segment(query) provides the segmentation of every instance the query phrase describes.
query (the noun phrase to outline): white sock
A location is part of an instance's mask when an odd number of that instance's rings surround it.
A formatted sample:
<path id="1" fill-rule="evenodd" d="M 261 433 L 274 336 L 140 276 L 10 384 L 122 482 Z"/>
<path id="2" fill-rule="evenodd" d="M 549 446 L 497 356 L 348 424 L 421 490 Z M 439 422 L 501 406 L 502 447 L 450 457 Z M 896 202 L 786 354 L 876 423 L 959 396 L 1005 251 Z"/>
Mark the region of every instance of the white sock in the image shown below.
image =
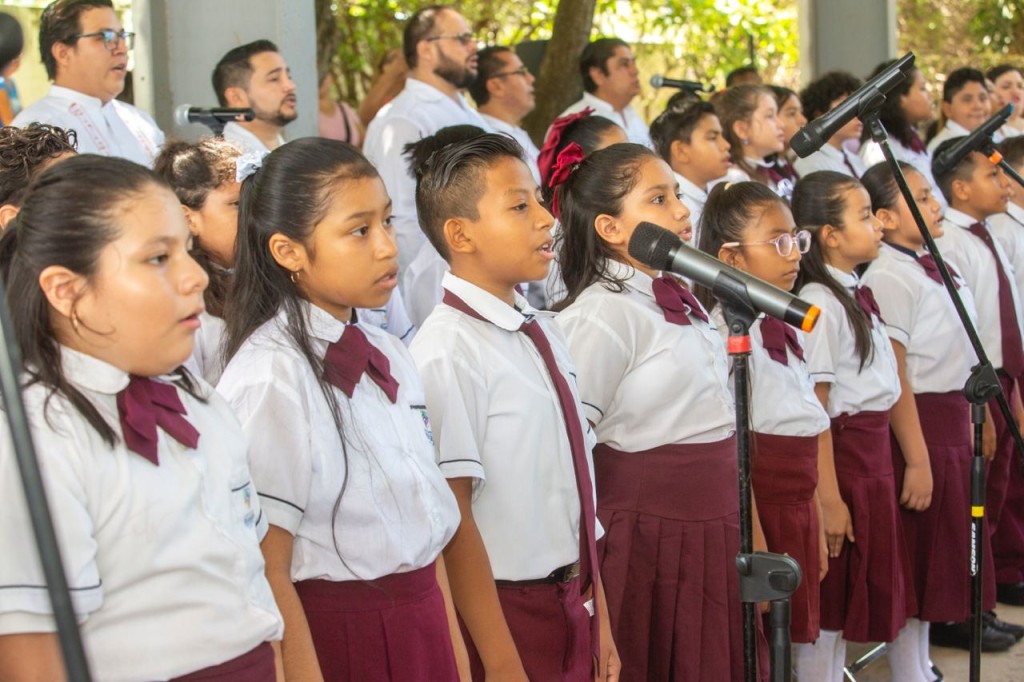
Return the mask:
<path id="1" fill-rule="evenodd" d="M 830 679 L 836 682 L 843 682 L 845 678 L 844 672 L 846 663 L 847 645 L 847 641 L 841 636 L 842 632 L 836 632 L 837 638 L 833 662 L 832 676 Z"/>
<path id="2" fill-rule="evenodd" d="M 888 647 L 888 652 L 892 674 L 892 679 L 902 682 L 930 682 L 921 665 L 920 646 L 919 640 L 921 630 L 918 619 L 908 619 L 907 623 L 899 633 L 896 639 Z"/>
<path id="3" fill-rule="evenodd" d="M 799 643 L 793 645 L 796 665 L 797 677 L 800 682 L 842 682 L 842 670 L 845 657 L 845 643 L 840 636 L 841 632 L 835 631 L 821 630 L 818 640 L 814 643 Z M 839 659 L 839 670 L 836 674 L 837 647 L 841 641 L 843 645 L 843 652 Z"/>
<path id="4" fill-rule="evenodd" d="M 930 623 L 927 621 L 918 621 L 919 633 L 919 644 L 920 658 L 922 669 L 928 682 L 936 682 L 939 678 L 932 670 L 932 662 L 930 658 Z"/>

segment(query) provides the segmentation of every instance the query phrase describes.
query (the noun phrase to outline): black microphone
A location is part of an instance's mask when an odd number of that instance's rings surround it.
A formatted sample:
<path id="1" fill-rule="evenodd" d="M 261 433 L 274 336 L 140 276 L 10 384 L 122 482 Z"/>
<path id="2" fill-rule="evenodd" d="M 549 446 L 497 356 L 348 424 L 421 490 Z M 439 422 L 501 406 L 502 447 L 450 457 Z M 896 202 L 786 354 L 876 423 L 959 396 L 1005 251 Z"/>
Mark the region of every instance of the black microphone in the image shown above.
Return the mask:
<path id="1" fill-rule="evenodd" d="M 968 135 L 963 137 L 956 143 L 946 149 L 933 160 L 932 165 L 933 176 L 942 175 L 946 173 L 959 163 L 965 156 L 974 151 L 982 151 L 986 144 L 992 142 L 992 137 L 1006 122 L 1013 112 L 1013 104 L 1007 104 L 1000 110 Z"/>
<path id="2" fill-rule="evenodd" d="M 650 83 L 654 88 L 669 87 L 696 92 L 702 92 L 707 90 L 704 85 L 696 81 L 682 80 L 666 78 L 661 75 L 653 75 L 650 80 Z"/>
<path id="3" fill-rule="evenodd" d="M 204 108 L 183 104 L 176 108 L 174 117 L 177 125 L 183 126 L 193 123 L 222 125 L 228 122 L 241 120 L 248 121 L 254 120 L 255 116 L 254 110 L 250 108 Z"/>
<path id="4" fill-rule="evenodd" d="M 726 264 L 703 252 L 689 246 L 675 234 L 650 222 L 640 222 L 629 240 L 628 249 L 629 255 L 641 263 L 656 269 L 669 271 L 686 277 L 713 290 L 717 281 L 724 276 L 738 281 L 745 289 L 750 302 L 756 310 L 808 332 L 812 330 L 821 312 L 819 308 L 800 299 L 790 293 Z"/>
<path id="5" fill-rule="evenodd" d="M 872 108 L 880 105 L 885 99 L 885 95 L 906 79 L 912 70 L 915 58 L 912 51 L 900 59 L 854 92 L 835 108 L 802 127 L 791 139 L 790 146 L 799 157 L 806 158 L 823 146 L 836 132 L 852 119 L 862 115 Z"/>

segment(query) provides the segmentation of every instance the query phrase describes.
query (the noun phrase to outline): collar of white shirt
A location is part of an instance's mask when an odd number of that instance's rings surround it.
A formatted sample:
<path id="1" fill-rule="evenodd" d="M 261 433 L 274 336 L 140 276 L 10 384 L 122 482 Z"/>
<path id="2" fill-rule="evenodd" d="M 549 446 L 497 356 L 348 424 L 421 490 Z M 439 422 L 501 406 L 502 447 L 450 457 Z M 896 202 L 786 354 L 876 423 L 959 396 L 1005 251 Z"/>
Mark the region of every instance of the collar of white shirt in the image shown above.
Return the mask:
<path id="1" fill-rule="evenodd" d="M 827 271 L 835 280 L 848 289 L 855 290 L 859 282 L 859 278 L 855 272 L 847 273 L 831 265 L 827 264 L 825 266 Z"/>
<path id="2" fill-rule="evenodd" d="M 315 338 L 331 343 L 338 341 L 341 337 L 347 324 L 339 320 L 323 309 L 307 301 L 300 301 L 300 307 L 307 321 L 310 334 Z M 278 317 L 282 325 L 287 325 L 286 309 L 282 306 L 278 313 Z"/>
<path id="3" fill-rule="evenodd" d="M 706 202 L 708 194 L 706 190 L 701 188 L 680 174 L 673 172 L 680 187 L 680 192 L 692 200 L 702 205 Z"/>
<path id="4" fill-rule="evenodd" d="M 966 214 L 958 210 L 948 207 L 943 217 L 953 224 L 964 229 L 968 229 L 972 225 L 978 222 L 980 222 Z M 979 221 L 985 223 L 987 221 Z"/>
<path id="5" fill-rule="evenodd" d="M 585 105 L 593 108 L 599 112 L 613 113 L 623 115 L 630 109 L 629 103 L 621 110 L 615 110 L 612 104 L 598 97 L 592 93 L 584 92 L 581 98 Z"/>
<path id="6" fill-rule="evenodd" d="M 515 296 L 515 307 L 510 306 L 499 298 L 468 281 L 460 278 L 450 272 L 446 272 L 443 277 L 442 284 L 443 288 L 456 295 L 483 318 L 498 327 L 507 331 L 518 331 L 524 322 L 536 315 L 537 311 L 530 306 L 527 300 L 516 291 Z"/>
<path id="7" fill-rule="evenodd" d="M 606 259 L 604 271 L 608 276 L 621 281 L 624 285 L 637 292 L 654 299 L 653 286 L 653 278 L 645 273 L 628 264 L 612 259 Z"/>
<path id="8" fill-rule="evenodd" d="M 127 387 L 130 379 L 128 373 L 104 361 L 65 346 L 61 346 L 61 369 L 66 379 L 71 383 L 81 388 L 98 393 L 104 394 L 115 395 Z"/>
<path id="9" fill-rule="evenodd" d="M 945 122 L 944 130 L 948 131 L 951 137 L 966 136 L 970 134 L 968 130 L 954 120 L 950 119 Z"/>
<path id="10" fill-rule="evenodd" d="M 102 110 L 105 105 L 99 99 L 71 89 L 51 84 L 48 94 L 50 96 L 70 100 L 82 106 L 87 109 L 98 111 Z"/>
<path id="11" fill-rule="evenodd" d="M 446 99 L 451 100 L 457 104 L 460 108 L 476 113 L 476 110 L 471 107 L 465 100 L 461 93 L 457 91 L 454 98 L 437 88 L 429 84 L 411 77 L 407 77 L 405 87 L 416 100 L 424 102 L 435 102 L 442 101 Z"/>

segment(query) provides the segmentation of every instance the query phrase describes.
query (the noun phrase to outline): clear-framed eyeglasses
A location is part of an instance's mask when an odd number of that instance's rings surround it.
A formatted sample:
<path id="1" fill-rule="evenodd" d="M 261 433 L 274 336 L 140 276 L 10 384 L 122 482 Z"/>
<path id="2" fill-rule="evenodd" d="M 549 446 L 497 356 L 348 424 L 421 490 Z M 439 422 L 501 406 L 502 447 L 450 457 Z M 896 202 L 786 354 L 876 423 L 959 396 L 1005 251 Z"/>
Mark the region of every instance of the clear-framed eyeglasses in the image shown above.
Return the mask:
<path id="1" fill-rule="evenodd" d="M 774 246 L 778 254 L 783 257 L 788 257 L 792 252 L 795 247 L 800 254 L 806 254 L 810 248 L 812 240 L 812 236 L 810 232 L 806 230 L 800 230 L 795 233 L 784 233 L 770 240 L 751 242 L 729 242 L 722 244 L 722 248 L 733 248 L 741 246 L 763 245 L 770 244 Z"/>

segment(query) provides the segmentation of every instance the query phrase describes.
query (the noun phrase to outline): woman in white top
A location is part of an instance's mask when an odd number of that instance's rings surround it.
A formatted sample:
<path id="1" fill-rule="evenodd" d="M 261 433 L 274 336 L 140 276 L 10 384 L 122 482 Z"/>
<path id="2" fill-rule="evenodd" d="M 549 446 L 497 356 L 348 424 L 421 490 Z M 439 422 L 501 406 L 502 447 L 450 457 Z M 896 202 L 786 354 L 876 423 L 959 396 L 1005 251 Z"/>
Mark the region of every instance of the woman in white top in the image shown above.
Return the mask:
<path id="1" fill-rule="evenodd" d="M 245 437 L 226 403 L 202 381 L 196 381 L 180 366 L 189 357 L 200 321 L 207 276 L 187 253 L 189 232 L 175 196 L 151 171 L 125 160 L 86 155 L 61 161 L 42 174 L 0 243 L 0 260 L 27 384 L 24 396 L 75 609 L 95 679 L 118 681 L 207 680 L 274 682 L 275 654 L 269 642 L 281 638 L 282 622 L 266 579 L 258 542 L 268 529 L 247 466 Z M 6 548 L 0 573 L 0 680 L 65 680 L 51 609 L 8 436 L 0 435 L 0 493 L 9 504 L 0 520 L 0 546 Z"/>
<path id="2" fill-rule="evenodd" d="M 1009 104 L 1013 104 L 1013 111 L 1009 119 L 999 130 L 1004 139 L 1018 136 L 1024 133 L 1024 77 L 1019 66 L 1004 63 L 989 69 L 986 73 L 986 77 L 992 85 L 991 94 L 993 112 Z"/>
<path id="3" fill-rule="evenodd" d="M 237 412 L 252 442 L 250 465 L 271 527 L 263 544 L 269 580 L 285 618 L 284 664 L 287 677 L 322 676 L 325 681 L 357 680 L 434 681 L 458 679 L 456 650 L 464 671 L 469 667 L 448 592 L 441 552 L 460 521 L 455 499 L 435 463 L 423 392 L 410 355 L 399 340 L 355 319 L 353 309 L 382 307 L 397 284 L 398 262 L 388 194 L 375 168 L 349 144 L 307 137 L 275 149 L 242 184 L 235 284 L 227 301 L 227 363 L 218 388 Z"/>
<path id="4" fill-rule="evenodd" d="M 559 256 L 569 297 L 556 320 L 565 333 L 577 370 L 581 401 L 598 438 L 594 461 L 598 519 L 607 531 L 598 548 L 614 638 L 622 659 L 621 680 L 743 680 L 742 614 L 735 560 L 739 545 L 737 472 L 733 402 L 729 389 L 725 343 L 701 306 L 677 278 L 657 272 L 629 256 L 626 246 L 638 222 L 647 220 L 690 238 L 689 212 L 678 196 L 678 186 L 670 167 L 645 146 L 621 143 L 589 155 L 567 177 L 556 193 L 564 233 Z"/>
<path id="5" fill-rule="evenodd" d="M 909 559 L 899 516 L 889 435 L 891 409 L 894 429 L 913 431 L 913 420 L 897 421 L 904 414 L 893 410 L 901 391 L 896 359 L 871 291 L 860 283 L 855 268 L 877 257 L 881 234 L 880 224 L 871 212 L 870 197 L 857 179 L 833 171 L 818 171 L 802 178 L 793 194 L 793 214 L 797 225 L 812 232 L 812 244 L 802 263 L 797 284 L 801 298 L 823 309 L 817 325 L 807 338 L 806 357 L 816 393 L 831 418 L 832 459 L 824 455 L 819 461 L 819 491 L 830 558 L 828 572 L 821 586 L 821 635 L 813 651 L 800 651 L 814 660 L 814 679 L 841 681 L 847 642 L 894 641 L 916 610 Z M 932 489 L 927 462 L 914 461 L 924 473 L 915 480 L 908 502 L 915 508 L 926 506 Z M 898 679 L 923 682 L 914 666 L 899 669 Z M 892 665 L 899 666 L 903 657 L 891 656 Z"/>

